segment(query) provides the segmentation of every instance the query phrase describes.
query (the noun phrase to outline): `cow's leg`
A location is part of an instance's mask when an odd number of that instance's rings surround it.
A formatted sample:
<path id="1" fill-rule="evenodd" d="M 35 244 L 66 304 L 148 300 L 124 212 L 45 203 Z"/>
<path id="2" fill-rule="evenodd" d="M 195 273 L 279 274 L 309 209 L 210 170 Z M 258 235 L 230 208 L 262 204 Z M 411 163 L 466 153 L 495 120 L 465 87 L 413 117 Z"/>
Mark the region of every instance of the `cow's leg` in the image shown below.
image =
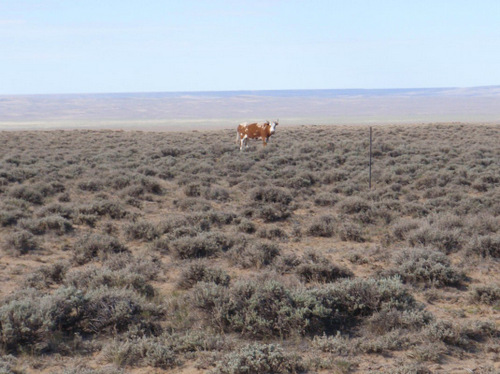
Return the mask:
<path id="1" fill-rule="evenodd" d="M 267 144 L 267 138 L 263 137 L 263 139 L 262 137 L 263 143 L 264 148 Z"/>
<path id="2" fill-rule="evenodd" d="M 242 151 L 244 146 L 246 147 L 244 148 L 248 147 L 247 142 L 247 135 L 245 135 L 242 139 L 241 137 L 240 151 Z"/>

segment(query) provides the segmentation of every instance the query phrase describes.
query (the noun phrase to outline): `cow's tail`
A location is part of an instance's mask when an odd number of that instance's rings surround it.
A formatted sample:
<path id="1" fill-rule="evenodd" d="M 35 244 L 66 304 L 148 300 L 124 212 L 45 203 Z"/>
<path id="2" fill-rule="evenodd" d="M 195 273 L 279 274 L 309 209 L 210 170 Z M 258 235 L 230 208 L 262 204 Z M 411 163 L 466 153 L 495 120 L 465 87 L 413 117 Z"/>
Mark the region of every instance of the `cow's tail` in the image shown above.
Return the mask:
<path id="1" fill-rule="evenodd" d="M 236 142 L 239 143 L 240 141 L 240 136 L 239 131 L 237 131 L 236 136 Z"/>

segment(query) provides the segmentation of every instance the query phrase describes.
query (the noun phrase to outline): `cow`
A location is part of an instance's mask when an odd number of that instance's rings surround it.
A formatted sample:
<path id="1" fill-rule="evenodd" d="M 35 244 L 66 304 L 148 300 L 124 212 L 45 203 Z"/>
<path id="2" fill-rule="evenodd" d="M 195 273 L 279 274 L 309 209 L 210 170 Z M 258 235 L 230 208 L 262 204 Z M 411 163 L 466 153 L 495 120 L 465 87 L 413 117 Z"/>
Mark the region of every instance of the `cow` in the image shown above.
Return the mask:
<path id="1" fill-rule="evenodd" d="M 248 139 L 256 139 L 261 138 L 263 142 L 263 146 L 266 146 L 270 136 L 274 134 L 278 125 L 279 120 L 275 120 L 277 121 L 271 122 L 267 121 L 262 123 L 249 123 L 245 122 L 238 125 L 237 132 L 237 136 L 236 140 L 240 145 L 240 151 L 242 151 L 244 146 L 248 148 Z"/>

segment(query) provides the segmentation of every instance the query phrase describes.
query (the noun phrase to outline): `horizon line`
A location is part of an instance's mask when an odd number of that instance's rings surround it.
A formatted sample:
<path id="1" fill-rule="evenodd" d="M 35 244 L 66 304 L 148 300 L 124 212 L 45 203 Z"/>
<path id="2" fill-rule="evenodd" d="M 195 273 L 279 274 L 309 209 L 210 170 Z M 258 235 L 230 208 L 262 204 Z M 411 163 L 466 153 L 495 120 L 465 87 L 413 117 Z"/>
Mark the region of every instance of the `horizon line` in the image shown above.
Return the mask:
<path id="1" fill-rule="evenodd" d="M 399 91 L 422 90 L 441 90 L 464 89 L 475 89 L 496 88 L 500 88 L 500 84 L 494 84 L 490 85 L 470 86 L 442 86 L 420 87 L 401 87 L 379 88 L 357 88 L 353 87 L 349 88 L 309 88 L 287 89 L 239 89 L 217 90 L 205 90 L 183 91 L 119 91 L 97 92 L 83 92 L 49 93 L 34 93 L 12 94 L 7 94 L 1 93 L 0 97 L 45 96 L 55 96 L 102 95 L 127 95 L 160 94 L 205 94 L 228 93 L 262 93 L 285 92 L 316 91 L 316 92 L 325 91 Z"/>

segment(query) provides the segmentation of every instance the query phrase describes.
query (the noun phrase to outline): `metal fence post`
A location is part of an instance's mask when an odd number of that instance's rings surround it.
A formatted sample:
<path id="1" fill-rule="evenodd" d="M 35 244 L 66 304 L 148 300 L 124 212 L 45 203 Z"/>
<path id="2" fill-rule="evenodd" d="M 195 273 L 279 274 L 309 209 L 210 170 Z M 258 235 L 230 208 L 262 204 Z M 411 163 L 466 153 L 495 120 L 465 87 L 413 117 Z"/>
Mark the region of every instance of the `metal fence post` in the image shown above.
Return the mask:
<path id="1" fill-rule="evenodd" d="M 370 127 L 370 143 L 369 162 L 369 189 L 371 189 L 372 183 L 372 127 Z"/>

